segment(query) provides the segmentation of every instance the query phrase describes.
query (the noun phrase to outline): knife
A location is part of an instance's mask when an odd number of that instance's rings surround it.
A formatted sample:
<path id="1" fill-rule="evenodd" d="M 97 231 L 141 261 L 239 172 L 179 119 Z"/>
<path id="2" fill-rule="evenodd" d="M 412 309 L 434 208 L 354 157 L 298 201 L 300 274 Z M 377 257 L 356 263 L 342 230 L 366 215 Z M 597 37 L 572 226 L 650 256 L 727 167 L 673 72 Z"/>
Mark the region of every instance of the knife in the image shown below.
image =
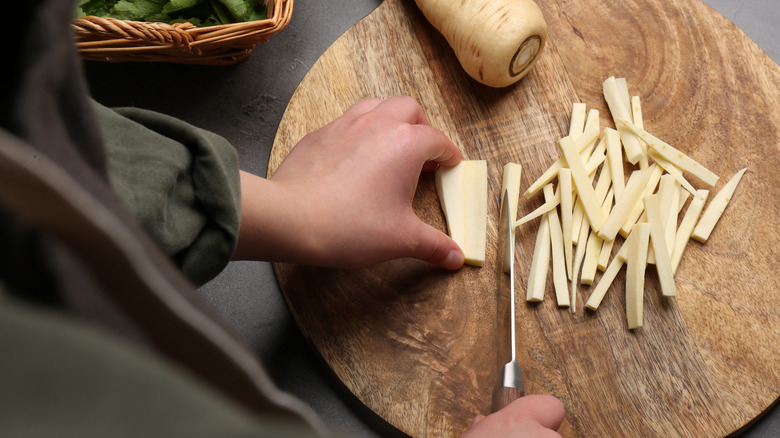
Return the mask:
<path id="1" fill-rule="evenodd" d="M 514 270 L 514 230 L 512 217 L 509 208 L 509 190 L 504 190 L 502 194 L 500 213 L 498 221 L 499 227 L 496 263 L 497 281 L 497 359 L 500 372 L 498 381 L 492 398 L 492 411 L 496 411 L 524 395 L 522 371 L 516 359 L 515 291 Z M 509 266 L 504 266 L 506 261 Z M 507 282 L 506 273 L 509 277 Z"/>

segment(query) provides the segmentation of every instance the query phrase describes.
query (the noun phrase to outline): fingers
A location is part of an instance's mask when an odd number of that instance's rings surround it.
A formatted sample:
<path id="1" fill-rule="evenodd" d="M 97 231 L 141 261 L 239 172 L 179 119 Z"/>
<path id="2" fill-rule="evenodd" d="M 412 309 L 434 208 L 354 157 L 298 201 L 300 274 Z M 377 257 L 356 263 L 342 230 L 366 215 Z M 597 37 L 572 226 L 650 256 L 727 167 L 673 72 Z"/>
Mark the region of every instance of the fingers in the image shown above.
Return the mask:
<path id="1" fill-rule="evenodd" d="M 411 124 L 429 125 L 427 118 L 420 104 L 413 98 L 409 96 L 398 96 L 386 100 L 378 105 L 377 110 L 384 111 L 401 121 Z"/>
<path id="2" fill-rule="evenodd" d="M 519 413 L 521 412 L 529 416 L 547 429 L 556 430 L 561 426 L 565 413 L 564 408 L 560 400 L 552 396 L 539 394 L 537 395 L 528 395 L 520 398 L 512 402 L 505 408 L 508 412 Z"/>
<path id="3" fill-rule="evenodd" d="M 477 415 L 473 420 L 471 426 L 472 427 L 473 427 L 486 418 L 484 415 Z"/>
<path id="4" fill-rule="evenodd" d="M 406 142 L 398 142 L 409 147 L 409 156 L 417 162 L 424 163 L 423 171 L 432 171 L 441 166 L 450 167 L 455 165 L 462 160 L 462 154 L 449 138 L 439 130 L 431 127 L 421 106 L 416 100 L 408 96 L 399 96 L 382 101 L 378 99 L 372 99 L 359 102 L 349 109 L 345 115 L 353 119 L 371 112 L 376 112 L 377 120 L 395 120 L 407 125 L 413 138 Z"/>
<path id="5" fill-rule="evenodd" d="M 342 116 L 343 118 L 351 120 L 369 112 L 373 110 L 383 102 L 381 99 L 374 98 L 362 100 L 352 105 Z"/>
<path id="6" fill-rule="evenodd" d="M 417 238 L 412 240 L 414 247 L 409 256 L 449 270 L 456 270 L 461 268 L 465 261 L 463 253 L 457 244 L 447 235 L 431 226 L 420 221 L 415 217 L 417 225 Z"/>
<path id="7" fill-rule="evenodd" d="M 417 140 L 414 148 L 412 152 L 417 160 L 427 163 L 433 162 L 439 165 L 426 164 L 423 170 L 434 170 L 440 166 L 451 167 L 459 163 L 463 158 L 461 152 L 445 134 L 436 129 L 426 125 L 414 125 L 413 127 L 416 131 Z"/>
<path id="8" fill-rule="evenodd" d="M 400 118 L 400 120 L 410 124 L 416 129 L 418 138 L 414 145 L 418 154 L 417 159 L 427 163 L 433 162 L 439 165 L 425 164 L 424 170 L 434 170 L 440 166 L 451 167 L 462 160 L 462 154 L 450 139 L 439 130 L 431 127 L 422 108 L 416 100 L 407 96 L 402 96 L 386 100 L 376 107 L 376 111 L 388 111 Z"/>

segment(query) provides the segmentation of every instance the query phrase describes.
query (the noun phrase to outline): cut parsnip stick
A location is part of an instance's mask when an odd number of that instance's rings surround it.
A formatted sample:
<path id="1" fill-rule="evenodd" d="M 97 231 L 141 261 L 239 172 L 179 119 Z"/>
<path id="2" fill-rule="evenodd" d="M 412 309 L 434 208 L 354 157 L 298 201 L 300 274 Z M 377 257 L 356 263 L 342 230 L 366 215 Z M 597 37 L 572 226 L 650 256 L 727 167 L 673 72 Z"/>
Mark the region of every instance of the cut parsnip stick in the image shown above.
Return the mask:
<path id="1" fill-rule="evenodd" d="M 551 244 L 550 229 L 547 215 L 543 215 L 538 230 L 527 284 L 526 297 L 527 301 L 534 302 L 542 301 L 544 297 L 548 272 L 550 264 L 551 254 Z"/>
<path id="2" fill-rule="evenodd" d="M 572 241 L 574 245 L 578 245 L 580 243 L 578 241 L 582 225 L 585 220 L 585 214 L 581 199 L 577 197 L 574 202 L 574 208 L 572 220 Z"/>
<path id="3" fill-rule="evenodd" d="M 644 210 L 644 206 L 643 203 L 637 203 L 632 210 L 627 219 L 622 226 L 619 232 L 624 237 L 628 235 L 633 227 L 642 215 Z M 658 185 L 663 172 L 662 168 L 655 164 L 653 164 L 647 169 L 651 169 L 651 176 L 641 195 L 643 197 L 653 193 Z"/>
<path id="4" fill-rule="evenodd" d="M 510 162 L 504 165 L 502 177 L 502 186 L 501 193 L 508 193 L 508 201 L 502 198 L 501 202 L 509 202 L 508 207 L 512 221 L 516 220 L 520 191 L 522 168 L 520 164 Z M 511 264 L 515 261 L 509 259 L 511 253 L 507 248 L 504 252 L 505 257 L 503 264 L 505 273 L 509 273 Z M 512 245 L 516 243 L 507 240 L 505 245 Z"/>
<path id="5" fill-rule="evenodd" d="M 691 195 L 685 188 L 678 185 L 679 197 L 677 213 L 678 218 L 680 216 L 679 215 L 682 211 L 687 200 Z"/>
<path id="6" fill-rule="evenodd" d="M 595 192 L 591 182 L 576 150 L 573 141 L 569 138 L 564 138 L 558 141 L 558 145 L 564 156 L 571 170 L 573 182 L 578 194 L 578 198 L 581 199 L 585 213 L 592 228 L 596 231 L 600 229 L 606 218 L 601 208 L 601 204 L 596 198 Z"/>
<path id="7" fill-rule="evenodd" d="M 670 255 L 666 241 L 665 232 L 666 219 L 663 213 L 661 203 L 662 197 L 658 194 L 645 196 L 644 201 L 648 223 L 650 227 L 650 238 L 655 256 L 655 263 L 661 289 L 662 295 L 667 296 L 675 296 L 677 295 Z"/>
<path id="8" fill-rule="evenodd" d="M 625 187 L 625 181 L 623 160 L 621 144 L 619 134 L 616 130 L 609 128 L 605 128 L 604 135 L 606 145 L 608 165 L 612 178 L 612 183 L 615 190 L 615 200 L 619 199 Z"/>
<path id="9" fill-rule="evenodd" d="M 652 167 L 642 170 L 638 170 L 633 172 L 622 195 L 615 205 L 599 233 L 600 237 L 605 240 L 614 240 L 622 226 L 637 203 L 641 203 L 640 195 L 646 186 L 652 174 Z"/>
<path id="10" fill-rule="evenodd" d="M 612 191 L 613 195 L 610 199 L 611 203 L 614 198 L 614 189 L 611 184 L 611 175 L 609 171 L 606 167 L 602 167 L 598 177 L 594 191 L 596 195 L 597 200 L 602 203 L 602 207 L 604 207 L 603 205 L 608 193 Z M 611 205 L 610 203 L 609 208 L 605 209 L 605 214 L 609 214 L 611 210 Z"/>
<path id="11" fill-rule="evenodd" d="M 460 247 L 464 251 L 465 263 L 477 266 L 483 266 L 485 259 L 487 220 L 487 162 L 483 160 L 465 160 L 453 167 L 440 169 L 436 172 L 435 181 L 438 195 L 447 223 L 450 236 Z"/>
<path id="12" fill-rule="evenodd" d="M 690 237 L 702 243 L 707 240 L 711 233 L 731 199 L 739 183 L 747 168 L 743 168 L 732 177 L 712 199 L 702 214 Z"/>
<path id="13" fill-rule="evenodd" d="M 589 285 L 593 283 L 597 269 L 598 258 L 601 252 L 603 241 L 596 233 L 591 232 L 588 237 L 585 247 L 585 252 L 581 270 L 580 283 L 585 285 Z"/>
<path id="14" fill-rule="evenodd" d="M 524 198 L 529 198 L 543 189 L 544 185 L 549 183 L 558 175 L 558 170 L 562 167 L 568 167 L 564 158 L 560 156 L 524 193 Z M 599 131 L 598 127 L 587 127 L 582 135 L 573 140 L 578 153 L 580 153 L 592 144 L 599 137 Z"/>
<path id="15" fill-rule="evenodd" d="M 552 209 L 546 216 L 550 233 L 553 275 L 553 283 L 558 305 L 563 307 L 569 305 L 567 274 L 565 262 L 561 223 L 556 209 Z M 543 188 L 544 195 L 546 200 L 550 200 L 555 196 L 552 184 L 548 184 Z"/>
<path id="16" fill-rule="evenodd" d="M 611 77 L 603 82 L 603 94 L 610 110 L 614 122 L 620 135 L 626 154 L 628 161 L 635 165 L 640 160 L 643 155 L 643 151 L 636 134 L 627 129 L 618 122 L 624 122 L 631 123 L 631 114 L 630 109 L 626 106 L 626 102 L 615 78 Z"/>
<path id="17" fill-rule="evenodd" d="M 594 131 L 600 132 L 599 119 L 599 112 L 592 108 L 588 113 L 584 130 L 590 132 Z M 590 157 L 593 153 L 597 144 L 598 139 L 598 135 L 594 138 L 582 149 L 578 149 L 583 163 L 587 163 Z"/>
<path id="18" fill-rule="evenodd" d="M 577 246 L 573 263 L 573 272 L 570 291 L 570 309 L 571 313 L 576 313 L 576 304 L 578 277 L 581 265 L 584 257 L 588 235 L 590 231 L 588 224 L 587 218 L 585 218 L 584 223 L 580 230 L 579 238 L 577 239 L 582 243 Z"/>
<path id="19" fill-rule="evenodd" d="M 580 234 L 580 230 L 585 220 L 585 213 L 582 200 L 578 198 L 574 202 L 574 210 L 572 214 L 572 243 L 575 245 L 579 244 L 578 240 Z M 595 162 L 591 164 L 592 168 L 586 168 L 586 172 L 591 181 L 595 178 L 595 172 L 598 168 L 598 163 Z M 593 151 L 593 153 L 597 155 L 605 150 L 606 147 L 602 139 Z M 592 118 L 590 116 L 598 111 L 592 110 L 586 123 L 586 130 L 590 128 L 595 122 L 591 122 Z M 583 163 L 590 158 L 583 152 L 579 155 L 583 159 Z M 576 193 L 576 186 L 573 191 Z"/>
<path id="20" fill-rule="evenodd" d="M 606 270 L 610 261 L 615 241 L 616 240 L 610 241 L 604 241 L 602 245 L 602 249 L 597 262 L 597 269 L 604 271 Z"/>
<path id="21" fill-rule="evenodd" d="M 575 102 L 572 106 L 571 116 L 569 130 L 569 136 L 575 138 L 583 133 L 586 117 L 586 103 L 581 103 Z"/>
<path id="22" fill-rule="evenodd" d="M 588 309 L 595 310 L 597 309 L 617 275 L 625 263 L 625 261 L 620 258 L 614 257 L 604 272 L 596 286 L 589 297 L 585 305 Z"/>
<path id="23" fill-rule="evenodd" d="M 606 269 L 611 253 L 614 241 L 605 241 L 601 238 L 601 243 L 598 254 L 595 255 L 595 268 L 591 274 L 595 278 L 595 270 L 599 270 L 603 271 Z M 607 215 L 610 212 L 614 196 L 614 190 L 610 189 L 604 201 L 603 206 Z M 584 268 L 582 275 L 586 275 Z M 588 256 L 586 253 L 586 260 Z"/>
<path id="24" fill-rule="evenodd" d="M 632 96 L 631 101 L 631 108 L 633 123 L 641 129 L 644 129 L 643 118 L 643 113 L 642 115 L 640 96 Z M 640 139 L 639 143 L 643 150 L 644 156 L 640 159 L 639 164 L 639 168 L 643 169 L 649 166 L 648 158 L 647 153 L 647 147 L 645 143 Z"/>
<path id="25" fill-rule="evenodd" d="M 714 186 L 718 180 L 718 176 L 694 160 L 677 149 L 659 139 L 643 129 L 640 129 L 632 123 L 624 121 L 618 121 L 617 123 L 623 126 L 634 133 L 646 143 L 648 147 L 656 152 L 663 158 L 676 166 L 684 172 L 687 172 L 695 176 L 710 186 Z"/>
<path id="26" fill-rule="evenodd" d="M 505 193 L 505 189 L 509 191 L 509 204 L 508 209 L 513 220 L 516 219 L 519 201 L 522 170 L 522 166 L 519 164 L 510 162 L 505 164 L 503 168 L 502 179 L 502 186 L 501 193 Z"/>
<path id="27" fill-rule="evenodd" d="M 643 116 L 641 108 L 641 104 L 640 97 L 635 95 L 631 97 L 631 105 L 632 121 L 638 128 L 644 129 Z"/>
<path id="28" fill-rule="evenodd" d="M 620 248 L 615 256 L 610 262 L 588 300 L 585 306 L 592 310 L 596 310 L 617 275 L 624 264 L 626 264 L 628 256 L 629 242 L 633 239 L 630 232 L 628 237 Z M 636 229 L 635 226 L 632 230 Z"/>
<path id="29" fill-rule="evenodd" d="M 599 237 L 596 233 L 590 233 L 586 246 L 586 250 L 581 271 L 580 282 L 582 284 L 592 284 L 595 278 L 596 272 L 598 268 L 598 263 L 604 243 L 604 240 Z M 612 201 L 614 195 L 614 191 L 610 190 L 604 199 L 602 204 L 605 214 L 609 214 Z"/>
<path id="30" fill-rule="evenodd" d="M 606 160 L 606 156 L 603 151 L 598 151 L 594 150 L 594 153 L 590 157 L 585 165 L 586 174 L 591 178 L 605 160 Z"/>
<path id="31" fill-rule="evenodd" d="M 520 219 L 516 220 L 513 225 L 515 228 L 527 222 L 543 215 L 556 208 L 560 204 L 561 200 L 561 196 L 560 191 L 556 191 L 555 196 L 551 200 L 547 201 L 539 207 L 533 211 L 529 213 Z"/>
<path id="32" fill-rule="evenodd" d="M 628 242 L 629 246 L 626 264 L 627 265 L 626 284 L 626 314 L 629 329 L 635 329 L 643 326 L 643 302 L 647 251 L 649 245 L 650 225 L 646 223 L 637 223 L 631 234 L 634 238 L 629 238 Z"/>
<path id="33" fill-rule="evenodd" d="M 570 169 L 566 168 L 562 168 L 559 172 L 559 188 L 561 196 L 561 202 L 560 206 L 561 212 L 562 235 L 567 276 L 568 279 L 571 280 L 573 244 L 572 233 L 573 197 L 573 188 Z"/>
<path id="34" fill-rule="evenodd" d="M 666 245 L 670 258 L 674 242 L 674 235 L 676 231 L 677 223 L 677 214 L 679 206 L 679 185 L 672 175 L 666 174 L 662 175 L 657 194 L 660 200 L 659 205 L 662 219 L 661 223 L 664 237 L 665 237 Z M 648 253 L 648 264 L 656 264 L 654 247 L 652 244 Z M 649 218 L 645 220 L 649 223 Z"/>
<path id="35" fill-rule="evenodd" d="M 709 190 L 701 189 L 698 196 L 693 197 L 683 218 L 677 231 L 671 262 L 673 270 L 676 274 L 683 253 L 690 239 L 694 228 L 701 214 L 707 198 L 709 194 Z"/>
<path id="36" fill-rule="evenodd" d="M 627 82 L 626 78 L 616 78 L 615 82 L 623 107 L 627 109 L 628 120 L 633 121 L 631 104 L 630 99 L 630 94 L 628 89 Z"/>
<path id="37" fill-rule="evenodd" d="M 648 155 L 655 160 L 656 163 L 664 170 L 675 178 L 681 186 L 682 186 L 692 194 L 696 194 L 696 189 L 691 185 L 683 175 L 682 171 L 676 166 L 661 156 L 656 151 L 652 149 L 648 151 Z"/>
<path id="38" fill-rule="evenodd" d="M 669 255 L 671 257 L 675 239 L 680 208 L 680 189 L 681 187 L 677 181 L 672 179 L 672 188 L 667 191 L 664 195 L 662 207 L 662 211 L 665 215 L 664 234 Z"/>

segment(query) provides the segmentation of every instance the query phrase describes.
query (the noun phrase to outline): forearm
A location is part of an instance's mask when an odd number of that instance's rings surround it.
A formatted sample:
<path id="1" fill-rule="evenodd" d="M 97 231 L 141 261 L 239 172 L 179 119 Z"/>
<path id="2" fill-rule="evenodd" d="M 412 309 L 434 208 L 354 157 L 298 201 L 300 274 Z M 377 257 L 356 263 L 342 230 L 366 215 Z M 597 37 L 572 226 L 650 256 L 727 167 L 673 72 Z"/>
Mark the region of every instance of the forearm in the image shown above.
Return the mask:
<path id="1" fill-rule="evenodd" d="M 284 187 L 271 180 L 242 171 L 240 175 L 241 187 L 241 220 L 237 245 L 232 260 L 256 260 L 282 262 L 300 262 L 303 254 L 313 252 L 313 242 L 305 232 L 307 225 L 304 212 L 297 207 L 297 202 L 288 195 Z"/>

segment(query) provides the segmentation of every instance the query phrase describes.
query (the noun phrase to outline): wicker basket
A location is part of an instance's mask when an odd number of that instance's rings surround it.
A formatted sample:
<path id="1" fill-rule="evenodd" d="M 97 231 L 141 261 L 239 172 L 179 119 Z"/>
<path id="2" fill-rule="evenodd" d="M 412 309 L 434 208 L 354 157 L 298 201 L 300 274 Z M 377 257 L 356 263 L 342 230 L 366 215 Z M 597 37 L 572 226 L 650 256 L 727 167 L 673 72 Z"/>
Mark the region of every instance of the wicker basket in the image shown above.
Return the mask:
<path id="1" fill-rule="evenodd" d="M 267 41 L 270 36 L 280 31 L 290 22 L 293 6 L 293 0 L 267 0 L 268 18 L 263 20 L 205 27 L 197 27 L 190 23 L 172 24 L 121 20 L 91 16 L 74 19 L 72 24 L 74 29 L 77 46 L 82 59 L 115 62 L 147 62 L 151 61 L 190 64 L 223 65 L 234 64 L 248 57 L 252 50 L 258 43 Z"/>

